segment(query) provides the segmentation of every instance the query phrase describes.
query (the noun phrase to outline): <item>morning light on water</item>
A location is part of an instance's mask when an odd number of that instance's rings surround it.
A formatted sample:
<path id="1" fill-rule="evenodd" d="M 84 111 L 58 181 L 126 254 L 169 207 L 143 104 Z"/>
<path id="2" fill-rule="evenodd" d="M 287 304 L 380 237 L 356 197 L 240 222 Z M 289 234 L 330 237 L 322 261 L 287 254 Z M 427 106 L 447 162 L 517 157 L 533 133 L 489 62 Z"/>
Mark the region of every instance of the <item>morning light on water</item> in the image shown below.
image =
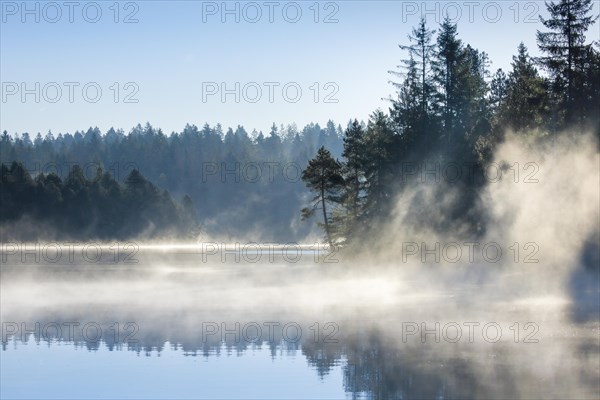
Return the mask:
<path id="1" fill-rule="evenodd" d="M 256 1 L 0 1 L 0 323 L 0 399 L 600 399 L 600 2 L 594 0 L 502 1 Z"/>

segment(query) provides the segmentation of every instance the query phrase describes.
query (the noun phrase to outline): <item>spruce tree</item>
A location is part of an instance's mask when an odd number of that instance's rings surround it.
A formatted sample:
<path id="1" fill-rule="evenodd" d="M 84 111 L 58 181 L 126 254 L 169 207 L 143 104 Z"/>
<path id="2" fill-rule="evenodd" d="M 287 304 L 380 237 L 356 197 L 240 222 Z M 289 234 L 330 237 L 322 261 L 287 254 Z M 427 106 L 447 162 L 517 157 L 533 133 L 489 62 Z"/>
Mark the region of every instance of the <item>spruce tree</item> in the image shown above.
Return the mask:
<path id="1" fill-rule="evenodd" d="M 545 3 L 550 16 L 547 20 L 540 15 L 540 21 L 549 31 L 543 32 L 538 30 L 537 35 L 538 48 L 546 55 L 539 57 L 539 61 L 552 76 L 552 88 L 557 101 L 559 120 L 567 124 L 577 122 L 582 123 L 585 117 L 582 107 L 585 103 L 581 89 L 585 75 L 585 61 L 589 46 L 585 44 L 585 35 L 590 26 L 594 24 L 598 17 L 592 17 L 591 12 L 593 7 L 592 0 L 562 0 Z"/>
<path id="2" fill-rule="evenodd" d="M 426 136 L 427 122 L 428 117 L 420 102 L 422 98 L 422 89 L 418 74 L 416 63 L 411 56 L 404 82 L 399 86 L 397 99 L 394 102 L 390 110 L 390 114 L 393 120 L 396 132 L 400 135 L 401 145 L 401 153 L 406 154 L 414 151 L 418 141 Z"/>
<path id="3" fill-rule="evenodd" d="M 342 171 L 344 179 L 344 188 L 341 200 L 343 210 L 334 215 L 334 219 L 338 228 L 338 235 L 347 242 L 351 240 L 353 236 L 361 232 L 364 221 L 365 177 L 365 132 L 361 124 L 355 119 L 350 126 L 346 129 L 343 144 L 344 149 L 342 154 L 346 161 L 342 166 Z"/>
<path id="4" fill-rule="evenodd" d="M 393 74 L 404 78 L 403 82 L 392 82 L 398 91 L 398 98 L 393 100 L 391 114 L 401 134 L 406 129 L 406 136 L 412 136 L 424 139 L 429 136 L 432 125 L 432 106 L 434 102 L 435 90 L 435 83 L 433 79 L 433 58 L 435 54 L 435 44 L 431 41 L 435 31 L 427 28 L 426 21 L 423 16 L 417 28 L 413 28 L 412 33 L 408 35 L 409 45 L 399 45 L 400 48 L 408 53 L 408 58 L 402 60 L 401 71 L 389 71 Z"/>
<path id="5" fill-rule="evenodd" d="M 458 39 L 457 26 L 450 21 L 449 17 L 446 17 L 440 27 L 440 31 L 437 40 L 437 50 L 433 67 L 435 75 L 435 80 L 439 88 L 438 95 L 438 105 L 441 110 L 441 114 L 443 123 L 443 133 L 446 143 L 450 145 L 455 138 L 458 89 L 459 81 L 459 66 L 464 62 L 464 56 L 462 40 Z"/>
<path id="6" fill-rule="evenodd" d="M 538 128 L 543 126 L 547 103 L 545 79 L 541 78 L 524 44 L 520 43 L 517 56 L 513 56 L 512 69 L 507 78 L 506 92 L 506 96 L 498 111 L 498 122 L 501 129 L 506 128 L 510 128 L 517 132 L 521 132 Z"/>
<path id="7" fill-rule="evenodd" d="M 385 212 L 388 208 L 391 195 L 394 173 L 393 167 L 397 159 L 398 137 L 394 135 L 391 122 L 388 116 L 380 110 L 376 110 L 370 117 L 365 136 L 365 157 L 364 168 L 366 183 L 366 200 L 365 211 L 369 219 L 376 218 L 384 216 Z"/>

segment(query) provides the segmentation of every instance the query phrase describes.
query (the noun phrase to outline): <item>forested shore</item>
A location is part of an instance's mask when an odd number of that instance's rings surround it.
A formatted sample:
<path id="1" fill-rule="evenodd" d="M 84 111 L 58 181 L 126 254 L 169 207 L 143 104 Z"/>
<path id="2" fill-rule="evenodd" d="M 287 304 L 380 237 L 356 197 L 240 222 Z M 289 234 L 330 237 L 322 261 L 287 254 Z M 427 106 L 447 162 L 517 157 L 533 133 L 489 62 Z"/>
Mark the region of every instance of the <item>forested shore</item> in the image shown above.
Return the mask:
<path id="1" fill-rule="evenodd" d="M 586 35 L 599 18 L 592 14 L 592 0 L 548 2 L 549 18 L 541 18 L 537 38 L 541 57 L 532 57 L 523 42 L 516 47 L 510 70 L 490 70 L 491 61 L 486 52 L 461 41 L 459 27 L 448 18 L 434 28 L 424 18 L 400 46 L 404 59 L 390 74 L 395 91 L 388 110 L 374 110 L 367 121 L 352 120 L 343 123 L 310 124 L 300 129 L 294 124 L 273 126 L 269 132 L 247 131 L 243 126 L 229 127 L 187 124 L 181 132 L 166 133 L 150 124 L 135 126 L 129 133 L 111 128 L 105 133 L 96 128 L 70 133 L 9 134 L 5 130 L 0 140 L 2 211 L 0 224 L 18 227 L 21 218 L 45 222 L 64 235 L 76 235 L 82 225 L 87 238 L 122 238 L 171 234 L 187 238 L 200 228 L 220 237 L 288 240 L 300 241 L 314 233 L 314 225 L 300 220 L 315 220 L 323 229 L 325 240 L 333 245 L 348 244 L 356 238 L 371 237 L 392 212 L 395 198 L 410 186 L 429 183 L 420 169 L 458 167 L 462 173 L 450 182 L 456 194 L 451 200 L 443 197 L 448 185 L 433 185 L 439 204 L 434 212 L 414 206 L 407 224 L 426 225 L 440 231 L 459 229 L 478 234 L 485 231 L 486 216 L 481 209 L 480 193 L 489 181 L 482 177 L 497 148 L 509 135 L 526 138 L 531 145 L 543 147 L 560 135 L 600 137 L 600 43 L 586 40 Z"/>

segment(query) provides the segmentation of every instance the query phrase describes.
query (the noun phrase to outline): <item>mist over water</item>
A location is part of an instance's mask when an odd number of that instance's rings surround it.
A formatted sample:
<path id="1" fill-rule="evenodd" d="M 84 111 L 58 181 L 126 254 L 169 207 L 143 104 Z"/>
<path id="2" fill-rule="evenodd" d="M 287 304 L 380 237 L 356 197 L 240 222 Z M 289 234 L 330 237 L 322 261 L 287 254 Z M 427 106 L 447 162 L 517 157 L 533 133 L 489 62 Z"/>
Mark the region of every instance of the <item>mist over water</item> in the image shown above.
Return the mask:
<path id="1" fill-rule="evenodd" d="M 176 357 L 197 356 L 211 363 L 232 353 L 244 358 L 267 350 L 272 363 L 285 366 L 301 355 L 321 382 L 343 378 L 342 390 L 348 396 L 376 398 L 597 398 L 600 388 L 597 379 L 600 373 L 598 257 L 600 161 L 597 142 L 590 136 L 561 135 L 541 148 L 529 139 L 510 136 L 496 149 L 494 163 L 511 166 L 518 161 L 520 177 L 505 169 L 502 179 L 488 183 L 478 200 L 486 222 L 478 236 L 459 229 L 443 232 L 409 224 L 415 197 L 423 209 L 437 208 L 436 185 L 419 185 L 405 189 L 396 201 L 394 217 L 381 227 L 379 237 L 366 239 L 360 253 L 336 252 L 326 261 L 305 249 L 299 262 L 291 262 L 275 251 L 271 259 L 266 251 L 257 263 L 235 258 L 235 251 L 198 252 L 198 243 L 175 246 L 141 246 L 134 263 L 90 264 L 78 259 L 72 264 L 21 262 L 17 255 L 3 260 L 0 276 L 3 330 L 2 371 L 2 397 L 21 397 L 16 389 L 24 367 L 16 367 L 16 359 L 36 340 L 63 353 L 76 350 L 64 346 L 71 342 L 89 350 L 89 362 L 96 362 L 104 351 L 130 351 L 139 356 L 133 376 L 144 377 L 139 357 L 155 359 L 153 366 L 161 364 L 160 354 Z M 53 337 L 43 326 L 71 321 L 94 322 L 103 328 L 104 336 L 93 343 L 76 329 L 73 337 Z M 185 372 L 168 374 L 181 398 L 198 396 Z M 535 183 L 524 183 L 522 165 L 536 163 Z M 485 243 L 495 243 L 503 250 L 500 258 L 481 252 Z M 126 389 L 129 396 L 145 392 L 135 378 Z M 225 382 L 214 385 L 217 395 L 227 398 L 228 386 Z M 274 388 L 257 396 L 283 396 L 286 390 Z M 118 338 L 113 335 L 115 321 L 123 328 L 133 322 Z M 72 388 L 75 397 L 92 397 L 96 394 Z M 453 185 L 441 182 L 448 199 L 452 199 Z M 8 323 L 18 324 L 17 333 L 7 334 Z M 456 247 L 447 246 L 456 242 L 463 255 L 456 261 Z M 422 246 L 433 250 L 438 242 L 439 252 L 422 253 Z M 118 372 L 110 373 L 109 379 L 118 379 Z M 22 321 L 32 334 L 23 333 Z"/>
<path id="2" fill-rule="evenodd" d="M 2 1 L 0 139 L 0 399 L 459 399 L 600 399 L 600 41 L 598 0 L 559 0 L 511 2 L 389 1 L 232 2 L 228 1 L 127 2 L 76 2 Z"/>

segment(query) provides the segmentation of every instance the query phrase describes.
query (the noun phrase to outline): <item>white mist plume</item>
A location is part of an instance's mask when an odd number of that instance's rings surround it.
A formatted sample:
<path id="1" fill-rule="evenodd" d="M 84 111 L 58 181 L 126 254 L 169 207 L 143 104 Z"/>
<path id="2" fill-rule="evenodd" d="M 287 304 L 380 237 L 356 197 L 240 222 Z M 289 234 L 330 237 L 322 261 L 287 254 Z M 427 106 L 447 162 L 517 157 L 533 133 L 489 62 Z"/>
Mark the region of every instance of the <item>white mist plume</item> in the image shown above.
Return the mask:
<path id="1" fill-rule="evenodd" d="M 402 263 L 402 242 L 448 243 L 475 240 L 466 225 L 445 232 L 409 223 L 415 208 L 431 217 L 446 218 L 440 202 L 453 205 L 461 189 L 447 185 L 442 196 L 431 186 L 408 188 L 398 197 L 392 217 L 373 240 L 377 247 L 351 258 L 339 253 L 340 264 L 293 264 L 282 262 L 249 264 L 223 263 L 218 255 L 205 264 L 197 254 L 152 251 L 140 252 L 140 265 L 68 266 L 61 268 L 25 268 L 21 265 L 0 269 L 2 319 L 12 321 L 135 321 L 140 327 L 140 335 L 146 343 L 180 342 L 199 343 L 199 328 L 204 321 L 298 321 L 310 335 L 309 326 L 316 321 L 339 323 L 341 343 L 349 348 L 372 347 L 368 339 L 353 338 L 354 332 L 376 331 L 390 353 L 397 352 L 405 359 L 415 359 L 414 367 L 428 373 L 435 367 L 421 361 L 455 358 L 465 360 L 477 380 L 496 387 L 497 398 L 506 398 L 505 383 L 512 397 L 532 398 L 538 393 L 540 382 L 549 385 L 556 397 L 593 397 L 596 386 L 588 383 L 598 376 L 598 316 L 582 324 L 575 324 L 565 308 L 572 301 L 566 287 L 571 275 L 580 267 L 580 258 L 586 241 L 598 233 L 600 160 L 596 140 L 590 135 L 561 135 L 549 143 L 512 135 L 496 148 L 494 163 L 510 165 L 519 162 L 517 183 L 513 170 L 505 171 L 504 180 L 488 183 L 475 206 L 486 217 L 486 230 L 476 241 L 501 243 L 503 250 L 518 241 L 523 260 L 525 243 L 534 242 L 539 246 L 536 264 L 513 263 L 513 253 L 504 254 L 500 263 L 484 263 L 479 256 L 475 263 L 424 265 L 414 257 Z M 403 322 L 426 323 L 430 329 L 437 322 L 463 324 L 468 321 L 499 323 L 505 331 L 501 342 L 494 344 L 482 340 L 480 334 L 474 343 L 421 342 L 418 335 L 409 343 L 402 342 Z M 514 342 L 511 326 L 519 321 L 522 335 L 525 322 L 533 322 L 539 326 L 538 343 Z M 523 167 L 530 162 L 539 168 L 534 177 Z M 538 183 L 524 183 L 526 178 L 537 179 Z M 514 375 L 506 380 L 506 370 Z"/>
<path id="2" fill-rule="evenodd" d="M 516 184 L 508 179 L 489 185 L 483 198 L 491 218 L 491 226 L 486 239 L 522 244 L 534 241 L 539 247 L 539 263 L 526 265 L 532 272 L 532 278 L 543 276 L 545 283 L 559 285 L 553 289 L 559 289 L 573 269 L 578 268 L 584 245 L 589 238 L 598 234 L 600 213 L 600 156 L 598 152 L 598 144 L 592 135 L 562 134 L 551 142 L 538 143 L 528 139 L 511 136 L 496 151 L 494 160 L 498 163 L 505 161 L 520 162 L 520 175 Z M 527 163 L 533 163 L 526 173 L 530 174 L 539 167 L 534 179 L 536 183 L 524 183 L 525 177 L 523 166 Z"/>
<path id="3" fill-rule="evenodd" d="M 391 264 L 413 272 L 434 259 L 430 255 L 424 264 L 419 256 L 406 257 L 404 245 L 408 243 L 426 244 L 430 250 L 436 242 L 441 245 L 474 241 L 481 243 L 498 243 L 503 252 L 500 262 L 492 263 L 482 260 L 480 251 L 475 252 L 476 261 L 469 263 L 468 269 L 475 269 L 479 278 L 488 276 L 506 290 L 523 294 L 535 288 L 540 292 L 557 294 L 563 290 L 569 275 L 578 268 L 584 245 L 599 232 L 600 204 L 600 157 L 597 140 L 592 134 L 562 133 L 551 140 L 522 135 L 508 134 L 504 142 L 497 147 L 487 176 L 487 183 L 475 206 L 485 221 L 485 232 L 475 239 L 466 224 L 444 232 L 430 226 L 414 225 L 414 212 L 427 213 L 428 220 L 445 218 L 444 212 L 449 204 L 456 204 L 460 188 L 448 182 L 426 185 L 416 185 L 405 189 L 396 200 L 392 215 L 373 242 L 375 248 L 362 254 L 361 261 L 370 264 Z M 458 264 L 439 262 L 441 268 L 433 276 L 432 287 L 446 285 L 462 276 L 458 271 L 469 258 L 465 253 Z M 496 180 L 495 167 L 502 168 L 502 177 Z M 539 262 L 524 263 L 526 257 Z M 518 246 L 518 262 L 513 261 Z M 435 185 L 442 185 L 443 196 L 439 196 L 441 187 Z"/>

